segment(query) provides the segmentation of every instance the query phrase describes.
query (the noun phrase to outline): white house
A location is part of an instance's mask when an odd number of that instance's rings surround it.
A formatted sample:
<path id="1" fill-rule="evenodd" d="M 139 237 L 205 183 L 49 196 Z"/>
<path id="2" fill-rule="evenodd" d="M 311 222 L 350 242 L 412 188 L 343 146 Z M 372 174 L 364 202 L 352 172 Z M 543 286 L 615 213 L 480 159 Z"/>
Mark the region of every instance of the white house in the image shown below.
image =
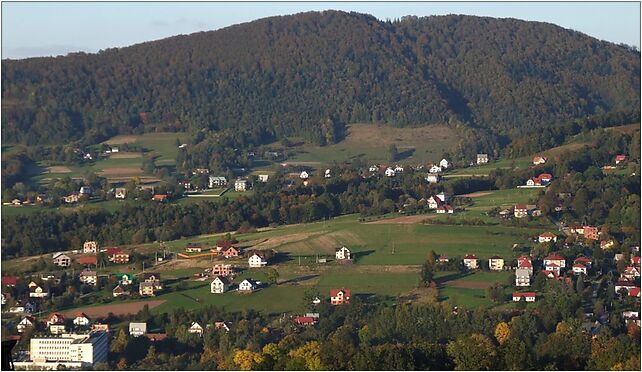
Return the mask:
<path id="1" fill-rule="evenodd" d="M 401 166 L 400 165 L 396 165 L 394 169 L 394 172 L 397 173 L 402 173 L 404 170 L 405 169 Z"/>
<path id="2" fill-rule="evenodd" d="M 385 176 L 390 177 L 394 177 L 395 175 L 396 174 L 394 169 L 389 167 L 385 170 Z"/>
<path id="3" fill-rule="evenodd" d="M 577 263 L 572 266 L 572 270 L 573 274 L 577 275 L 582 274 L 587 275 L 587 268 L 583 264 Z"/>
<path id="4" fill-rule="evenodd" d="M 197 334 L 198 336 L 202 336 L 203 334 L 204 328 L 197 322 L 193 322 L 189 328 L 188 327 L 188 332 L 193 334 Z"/>
<path id="5" fill-rule="evenodd" d="M 330 169 L 326 169 L 324 175 L 325 178 L 331 178 L 331 171 Z"/>
<path id="6" fill-rule="evenodd" d="M 115 191 L 115 198 L 118 199 L 125 199 L 127 194 L 127 192 L 126 188 L 116 188 Z"/>
<path id="7" fill-rule="evenodd" d="M 87 315 L 81 312 L 82 313 L 78 313 L 76 317 L 73 320 L 73 324 L 77 326 L 83 326 L 81 327 L 87 326 L 90 324 L 90 320 L 87 316 Z"/>
<path id="8" fill-rule="evenodd" d="M 97 273 L 94 271 L 87 270 L 83 270 L 81 273 L 79 278 L 82 283 L 90 285 L 96 285 L 97 283 Z"/>
<path id="9" fill-rule="evenodd" d="M 338 260 L 350 260 L 351 258 L 351 252 L 347 247 L 343 246 L 335 249 L 335 258 Z"/>
<path id="10" fill-rule="evenodd" d="M 518 302 L 523 298 L 524 298 L 526 302 L 535 302 L 536 300 L 536 293 L 534 292 L 513 292 L 512 297 L 514 302 Z"/>
<path id="11" fill-rule="evenodd" d="M 443 203 L 441 200 L 441 199 L 436 196 L 431 196 L 427 201 L 429 209 L 436 209 L 440 207 Z"/>
<path id="12" fill-rule="evenodd" d="M 30 316 L 26 316 L 17 324 L 16 328 L 18 333 L 20 333 L 24 332 L 27 328 L 31 328 L 35 325 L 36 321 L 35 317 Z"/>
<path id="13" fill-rule="evenodd" d="M 79 191 L 80 196 L 81 195 L 85 195 L 89 196 L 92 194 L 92 190 L 91 187 L 87 186 L 82 186 Z"/>
<path id="14" fill-rule="evenodd" d="M 49 294 L 48 290 L 40 286 L 36 286 L 34 287 L 30 287 L 29 290 L 29 297 L 34 298 L 43 298 L 48 296 Z"/>
<path id="15" fill-rule="evenodd" d="M 268 182 L 269 176 L 268 174 L 259 174 L 258 177 L 259 181 L 264 183 Z"/>
<path id="16" fill-rule="evenodd" d="M 477 154 L 477 163 L 478 165 L 483 164 L 485 164 L 489 162 L 488 154 Z"/>
<path id="17" fill-rule="evenodd" d="M 463 263 L 466 268 L 470 270 L 476 269 L 479 267 L 478 264 L 478 260 L 476 256 L 471 254 L 466 254 L 468 255 L 464 256 Z"/>
<path id="18" fill-rule="evenodd" d="M 448 205 L 443 205 L 436 209 L 436 213 L 441 214 L 452 214 L 454 213 L 454 209 L 452 206 Z"/>
<path id="19" fill-rule="evenodd" d="M 130 322 L 129 325 L 129 332 L 130 336 L 135 337 L 141 336 L 147 333 L 147 326 L 146 322 Z"/>
<path id="20" fill-rule="evenodd" d="M 248 260 L 249 266 L 251 268 L 258 268 L 266 266 L 268 263 L 264 256 L 263 255 L 258 253 L 254 253 Z"/>
<path id="21" fill-rule="evenodd" d="M 302 171 L 299 176 L 301 180 L 302 179 L 305 180 L 309 178 L 309 175 L 307 171 Z"/>
<path id="22" fill-rule="evenodd" d="M 379 166 L 377 165 L 371 165 L 369 168 L 369 172 L 377 172 L 379 170 Z"/>
<path id="23" fill-rule="evenodd" d="M 211 293 L 216 294 L 224 293 L 228 291 L 229 287 L 229 282 L 227 278 L 217 276 L 211 283 Z"/>
<path id="24" fill-rule="evenodd" d="M 528 215 L 528 207 L 524 204 L 518 204 L 514 206 L 514 215 L 516 218 L 520 218 L 527 217 Z"/>
<path id="25" fill-rule="evenodd" d="M 489 258 L 489 269 L 495 271 L 502 271 L 504 266 L 504 260 L 502 257 L 498 256 L 493 256 Z"/>
<path id="26" fill-rule="evenodd" d="M 544 261 L 544 265 L 547 266 L 554 264 L 555 264 L 561 268 L 565 268 L 566 266 L 566 262 L 564 257 L 558 254 L 550 254 L 549 256 L 545 257 Z"/>
<path id="27" fill-rule="evenodd" d="M 225 177 L 219 176 L 210 175 L 208 178 L 208 185 L 210 189 L 212 188 L 223 187 L 227 185 L 227 181 Z"/>
<path id="28" fill-rule="evenodd" d="M 531 277 L 532 269 L 530 270 L 526 268 L 517 268 L 515 272 L 515 285 L 519 287 L 520 286 L 530 286 L 530 281 Z"/>
<path id="29" fill-rule="evenodd" d="M 432 173 L 438 173 L 442 172 L 442 168 L 441 166 L 433 165 L 429 168 L 429 172 Z"/>
<path id="30" fill-rule="evenodd" d="M 53 263 L 58 266 L 62 267 L 66 267 L 70 266 L 71 262 L 71 258 L 68 256 L 62 253 L 54 253 L 53 256 Z"/>
<path id="31" fill-rule="evenodd" d="M 434 174 L 430 173 L 426 175 L 425 180 L 430 183 L 438 183 L 440 179 L 440 177 L 438 174 Z"/>
<path id="32" fill-rule="evenodd" d="M 439 163 L 439 166 L 444 169 L 445 169 L 449 168 L 451 164 L 449 163 L 447 159 L 443 158 Z"/>
<path id="33" fill-rule="evenodd" d="M 554 234 L 550 232 L 547 232 L 540 234 L 538 238 L 539 243 L 544 243 L 553 241 L 554 242 L 558 241 L 557 240 L 557 236 Z"/>
<path id="34" fill-rule="evenodd" d="M 436 195 L 441 201 L 445 203 L 446 202 L 450 199 L 450 196 L 444 192 L 440 192 L 440 193 Z"/>
<path id="35" fill-rule="evenodd" d="M 253 281 L 246 279 L 239 284 L 239 286 L 238 290 L 244 292 L 251 292 L 255 290 L 256 289 L 256 285 Z"/>
<path id="36" fill-rule="evenodd" d="M 83 253 L 97 253 L 97 252 L 99 248 L 98 243 L 95 241 L 85 241 L 83 245 Z"/>
<path id="37" fill-rule="evenodd" d="M 235 191 L 239 192 L 243 192 L 247 190 L 248 188 L 248 181 L 244 179 L 237 179 L 235 182 L 234 187 Z"/>

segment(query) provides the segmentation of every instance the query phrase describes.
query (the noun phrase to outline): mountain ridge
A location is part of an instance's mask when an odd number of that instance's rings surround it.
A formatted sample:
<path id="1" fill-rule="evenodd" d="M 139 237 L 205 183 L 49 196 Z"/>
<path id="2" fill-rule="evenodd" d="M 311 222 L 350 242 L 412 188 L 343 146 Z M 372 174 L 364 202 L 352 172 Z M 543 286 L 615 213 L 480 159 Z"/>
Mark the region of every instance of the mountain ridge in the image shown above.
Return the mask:
<path id="1" fill-rule="evenodd" d="M 338 125 L 355 122 L 385 122 L 397 126 L 417 126 L 436 123 L 448 123 L 480 128 L 492 135 L 513 137 L 562 122 L 597 114 L 639 107 L 640 53 L 548 23 L 458 15 L 401 18 L 398 22 L 381 21 L 372 16 L 351 12 L 325 11 L 270 17 L 228 27 L 104 50 L 96 54 L 74 54 L 63 57 L 2 61 L 2 98 L 23 104 L 3 108 L 2 139 L 9 142 L 48 143 L 65 140 L 94 141 L 114 134 L 154 130 L 267 128 L 277 137 L 296 135 L 321 143 L 326 136 L 319 121 L 330 119 Z"/>

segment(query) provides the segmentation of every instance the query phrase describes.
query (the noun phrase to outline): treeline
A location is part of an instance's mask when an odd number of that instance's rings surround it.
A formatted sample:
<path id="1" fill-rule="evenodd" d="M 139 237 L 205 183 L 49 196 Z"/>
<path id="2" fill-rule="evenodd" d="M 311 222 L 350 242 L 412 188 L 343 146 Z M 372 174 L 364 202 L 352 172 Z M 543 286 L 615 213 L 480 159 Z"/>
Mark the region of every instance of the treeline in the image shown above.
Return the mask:
<path id="1" fill-rule="evenodd" d="M 173 204 L 162 204 L 151 201 L 144 201 L 134 204 L 127 203 L 114 212 L 85 208 L 75 211 L 58 211 L 46 210 L 40 213 L 3 218 L 2 233 L 4 240 L 2 258 L 37 254 L 77 248 L 86 240 L 96 240 L 109 244 L 134 244 L 157 241 L 168 241 L 188 236 L 228 231 L 245 230 L 272 225 L 304 223 L 349 213 L 359 213 L 363 215 L 377 215 L 404 210 L 408 213 L 427 211 L 426 198 L 441 191 L 462 193 L 486 190 L 492 187 L 493 181 L 480 179 L 458 180 L 437 185 L 427 183 L 421 174 L 409 173 L 392 179 L 385 177 L 363 178 L 355 168 L 341 168 L 333 169 L 333 174 L 342 174 L 327 181 L 317 175 L 310 186 L 306 187 L 299 181 L 291 188 L 285 187 L 286 181 L 284 174 L 276 174 L 268 183 L 254 182 L 254 193 L 249 196 L 242 196 L 235 200 L 225 198 L 216 202 L 204 201 L 185 205 Z"/>
<path id="2" fill-rule="evenodd" d="M 461 16 L 408 17 L 395 21 L 381 21 L 364 14 L 329 11 L 268 18 L 219 30 L 175 37 L 119 49 L 108 49 L 95 54 L 75 53 L 65 57 L 2 61 L 2 141 L 33 144 L 66 143 L 74 139 L 86 144 L 97 143 L 117 133 L 140 133 L 146 131 L 184 131 L 262 128 L 277 137 L 296 136 L 321 144 L 339 141 L 346 122 L 384 122 L 396 126 L 414 126 L 445 122 L 455 127 L 472 128 L 481 140 L 469 142 L 461 148 L 487 151 L 505 146 L 509 140 L 575 119 L 612 112 L 623 112 L 640 105 L 640 52 L 599 40 L 548 24 L 507 19 Z"/>
<path id="3" fill-rule="evenodd" d="M 291 319 L 266 315 L 250 310 L 239 313 L 229 313 L 214 306 L 188 312 L 180 309 L 173 312 L 154 315 L 145 309 L 135 316 L 127 317 L 133 321 L 147 321 L 148 328 L 165 330 L 167 337 L 164 341 L 151 342 L 143 337 L 129 337 L 124 330 L 119 332 L 110 347 L 110 364 L 98 365 L 96 369 L 237 370 L 588 370 L 634 370 L 640 365 L 640 334 L 638 325 L 626 327 L 619 313 L 615 310 L 596 333 L 583 326 L 583 321 L 595 325 L 584 313 L 581 300 L 586 294 L 558 281 L 549 281 L 546 290 L 547 295 L 538 302 L 535 309 L 502 312 L 481 308 L 475 310 L 457 309 L 447 302 L 431 304 L 403 304 L 387 305 L 378 298 L 353 297 L 351 305 L 334 307 L 324 302 L 315 311 L 321 316 L 318 325 L 313 327 L 298 327 Z M 205 330 L 203 337 L 188 333 L 187 329 L 193 321 L 212 326 Z M 226 321 L 231 331 L 213 327 L 217 321 Z M 602 302 L 595 308 L 602 314 Z"/>

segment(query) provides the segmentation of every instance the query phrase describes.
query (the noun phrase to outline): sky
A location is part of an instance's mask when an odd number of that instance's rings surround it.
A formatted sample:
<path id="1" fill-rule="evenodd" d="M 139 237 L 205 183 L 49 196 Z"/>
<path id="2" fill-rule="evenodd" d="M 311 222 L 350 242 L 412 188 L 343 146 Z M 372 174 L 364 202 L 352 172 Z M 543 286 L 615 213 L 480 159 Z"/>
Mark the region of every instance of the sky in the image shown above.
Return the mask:
<path id="1" fill-rule="evenodd" d="M 212 30 L 269 16 L 293 14 L 306 11 L 332 9 L 368 13 L 382 20 L 400 18 L 405 15 L 425 16 L 451 14 L 462 14 L 547 22 L 579 31 L 602 40 L 631 45 L 640 48 L 640 3 L 636 2 L 216 2 L 30 2 L 12 2 L 2 1 L 2 59 L 10 58 L 14 59 L 41 56 L 62 55 L 75 51 L 93 52 L 114 47 L 120 47 L 181 34 Z"/>

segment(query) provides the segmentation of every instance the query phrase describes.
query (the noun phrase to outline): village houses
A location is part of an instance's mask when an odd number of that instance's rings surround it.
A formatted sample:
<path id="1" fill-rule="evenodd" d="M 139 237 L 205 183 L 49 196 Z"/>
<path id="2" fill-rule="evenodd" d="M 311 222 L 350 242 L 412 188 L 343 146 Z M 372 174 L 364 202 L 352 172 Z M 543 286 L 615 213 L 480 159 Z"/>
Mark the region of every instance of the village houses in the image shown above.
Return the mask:
<path id="1" fill-rule="evenodd" d="M 227 186 L 227 179 L 224 177 L 220 176 L 216 176 L 210 175 L 208 178 L 208 187 L 211 189 L 215 188 L 219 188 Z"/>
<path id="2" fill-rule="evenodd" d="M 430 173 L 425 176 L 425 180 L 429 183 L 437 183 L 440 181 L 440 177 L 439 174 L 434 174 Z"/>
<path id="3" fill-rule="evenodd" d="M 38 285 L 34 286 L 29 286 L 29 297 L 32 298 L 41 298 L 48 297 L 49 295 L 49 291 L 46 287 Z"/>
<path id="4" fill-rule="evenodd" d="M 530 286 L 531 277 L 532 271 L 532 267 L 530 271 L 528 268 L 520 268 L 518 267 L 515 271 L 515 285 L 519 287 L 524 286 Z"/>
<path id="5" fill-rule="evenodd" d="M 523 299 L 527 302 L 535 302 L 536 300 L 536 293 L 534 292 L 513 292 L 512 297 L 514 302 L 518 302 L 522 300 Z"/>
<path id="6" fill-rule="evenodd" d="M 202 244 L 200 243 L 188 243 L 185 249 L 185 251 L 189 253 L 193 253 L 198 252 L 198 253 L 202 252 L 203 248 Z"/>
<path id="7" fill-rule="evenodd" d="M 546 157 L 540 156 L 537 156 L 533 157 L 532 163 L 535 165 L 545 164 L 548 159 Z"/>
<path id="8" fill-rule="evenodd" d="M 141 282 L 139 285 L 139 294 L 142 296 L 155 296 L 155 287 L 153 283 L 147 282 Z"/>
<path id="9" fill-rule="evenodd" d="M 389 167 L 385 169 L 385 176 L 390 177 L 394 177 L 396 174 L 394 169 Z"/>
<path id="10" fill-rule="evenodd" d="M 110 247 L 106 249 L 106 254 L 110 262 L 112 262 L 118 264 L 128 263 L 130 258 L 130 257 L 129 253 L 124 252 L 121 248 L 115 247 Z"/>
<path id="11" fill-rule="evenodd" d="M 439 163 L 439 166 L 444 169 L 450 168 L 451 164 L 447 159 L 444 158 L 443 157 Z"/>
<path id="12" fill-rule="evenodd" d="M 528 215 L 528 209 L 526 205 L 524 204 L 516 204 L 514 208 L 514 215 L 516 218 L 520 218 L 527 217 Z"/>

